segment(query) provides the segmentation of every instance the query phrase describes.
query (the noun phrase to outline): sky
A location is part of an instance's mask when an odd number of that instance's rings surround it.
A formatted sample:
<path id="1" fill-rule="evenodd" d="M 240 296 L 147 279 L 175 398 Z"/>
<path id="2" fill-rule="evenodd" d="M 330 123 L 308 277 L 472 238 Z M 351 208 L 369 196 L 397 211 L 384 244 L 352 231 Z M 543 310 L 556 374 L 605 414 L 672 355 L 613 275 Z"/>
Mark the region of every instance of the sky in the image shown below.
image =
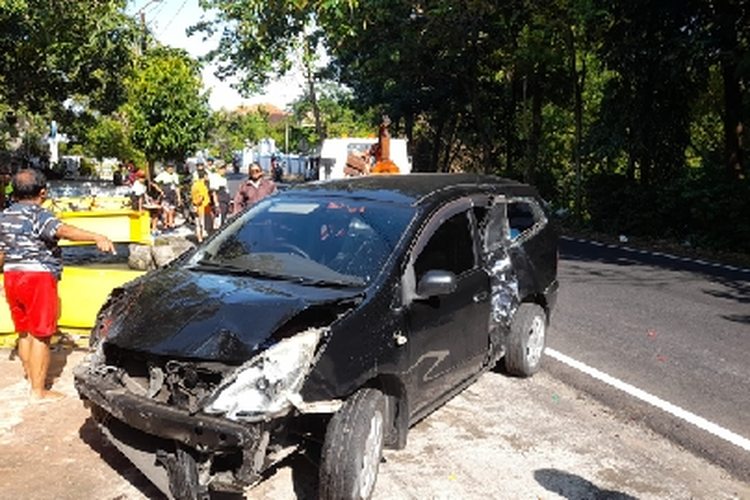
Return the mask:
<path id="1" fill-rule="evenodd" d="M 200 20 L 205 14 L 198 4 L 198 0 L 128 0 L 127 12 L 139 18 L 142 11 L 145 16 L 146 24 L 153 36 L 165 45 L 186 49 L 192 57 L 203 56 L 214 45 L 203 44 L 200 33 L 188 38 L 185 33 L 186 29 Z M 290 74 L 283 79 L 272 83 L 267 86 L 264 94 L 245 99 L 230 87 L 229 82 L 221 82 L 213 74 L 214 67 L 206 66 L 202 72 L 205 89 L 211 89 L 210 104 L 213 110 L 225 109 L 232 110 L 241 105 L 249 105 L 270 103 L 283 110 L 302 93 L 303 80 L 301 75 Z"/>

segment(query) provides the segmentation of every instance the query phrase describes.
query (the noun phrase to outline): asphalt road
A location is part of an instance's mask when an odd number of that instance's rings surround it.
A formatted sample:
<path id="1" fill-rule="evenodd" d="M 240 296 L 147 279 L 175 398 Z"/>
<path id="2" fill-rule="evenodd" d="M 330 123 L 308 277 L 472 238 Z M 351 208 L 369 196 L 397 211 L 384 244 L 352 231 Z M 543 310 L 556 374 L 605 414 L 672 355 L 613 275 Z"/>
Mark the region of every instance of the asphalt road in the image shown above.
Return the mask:
<path id="1" fill-rule="evenodd" d="M 546 368 L 553 376 L 593 395 L 628 419 L 641 421 L 678 443 L 720 465 L 745 481 L 750 481 L 750 376 L 750 270 L 724 267 L 621 248 L 565 239 L 561 243 L 560 280 L 562 285 L 558 308 L 553 319 L 554 328 L 548 342 L 549 353 Z M 566 360 L 566 356 L 614 378 L 616 383 L 628 384 L 623 391 L 588 375 L 554 358 Z"/>

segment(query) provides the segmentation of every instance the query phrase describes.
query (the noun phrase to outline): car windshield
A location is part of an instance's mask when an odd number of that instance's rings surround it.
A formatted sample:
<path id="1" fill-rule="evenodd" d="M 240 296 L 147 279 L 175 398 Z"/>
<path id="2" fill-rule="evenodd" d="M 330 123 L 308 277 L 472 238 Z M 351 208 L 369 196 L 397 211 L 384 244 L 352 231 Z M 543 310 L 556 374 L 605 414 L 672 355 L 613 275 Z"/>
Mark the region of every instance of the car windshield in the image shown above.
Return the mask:
<path id="1" fill-rule="evenodd" d="M 391 254 L 416 210 L 407 205 L 352 198 L 306 196 L 286 191 L 277 196 L 266 198 L 233 220 L 192 256 L 188 263 L 193 269 L 214 272 L 238 273 L 274 279 L 292 280 L 304 284 L 320 286 L 363 286 L 374 280 Z"/>

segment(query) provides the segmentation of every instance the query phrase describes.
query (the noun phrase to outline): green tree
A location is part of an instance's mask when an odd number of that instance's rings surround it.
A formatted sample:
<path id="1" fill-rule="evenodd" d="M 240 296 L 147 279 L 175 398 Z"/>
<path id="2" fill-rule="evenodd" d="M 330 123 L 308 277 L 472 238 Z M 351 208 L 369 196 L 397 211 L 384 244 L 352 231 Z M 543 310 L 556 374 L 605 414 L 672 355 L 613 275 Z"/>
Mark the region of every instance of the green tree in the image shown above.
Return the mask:
<path id="1" fill-rule="evenodd" d="M 346 0 L 339 2 L 324 0 L 303 1 L 285 0 L 270 2 L 259 0 L 242 0 L 230 2 L 223 0 L 201 0 L 200 5 L 216 14 L 215 19 L 201 22 L 192 28 L 191 32 L 201 31 L 209 35 L 221 33 L 218 46 L 209 51 L 205 57 L 218 62 L 217 77 L 240 76 L 237 87 L 242 95 L 248 96 L 259 92 L 272 76 L 282 76 L 294 67 L 304 73 L 306 83 L 305 94 L 311 106 L 317 138 L 316 143 L 325 137 L 316 87 L 321 77 L 316 70 L 318 55 L 324 48 L 327 40 L 326 27 L 318 21 L 324 17 L 329 21 L 336 20 L 333 24 L 344 23 L 357 6 L 357 0 Z"/>
<path id="2" fill-rule="evenodd" d="M 210 149 L 226 160 L 231 159 L 233 152 L 241 150 L 248 145 L 257 143 L 261 138 L 270 136 L 270 127 L 268 121 L 268 113 L 263 110 L 252 111 L 247 108 L 242 108 L 232 111 L 223 110 L 212 113 L 210 121 L 210 129 L 206 144 Z"/>
<path id="3" fill-rule="evenodd" d="M 217 76 L 222 77 L 238 75 L 241 79 L 238 89 L 246 94 L 260 91 L 272 75 L 283 75 L 293 67 L 300 49 L 316 52 L 318 41 L 324 40 L 325 27 L 317 22 L 324 14 L 328 20 L 337 19 L 343 22 L 355 9 L 357 0 L 346 0 L 339 2 L 324 0 L 299 1 L 295 0 L 282 0 L 271 2 L 260 0 L 200 0 L 200 6 L 215 13 L 215 18 L 199 22 L 189 32 L 203 32 L 208 35 L 220 33 L 218 46 L 208 51 L 207 58 L 216 60 L 219 64 Z M 311 47 L 303 47 L 302 42 L 311 43 Z"/>
<path id="4" fill-rule="evenodd" d="M 112 157 L 123 159 L 129 159 L 137 161 L 143 160 L 143 153 L 133 146 L 130 139 L 130 130 L 122 116 L 118 113 L 114 113 L 110 115 L 101 117 L 95 122 L 94 126 L 90 127 L 86 130 L 85 142 L 87 151 L 95 157 L 100 158 Z"/>
<path id="5" fill-rule="evenodd" d="M 297 145 L 297 149 L 308 149 L 319 143 L 320 131 L 324 137 L 340 137 L 344 136 L 359 137 L 373 136 L 377 130 L 378 118 L 373 110 L 357 106 L 354 100 L 353 92 L 331 82 L 318 84 L 318 94 L 314 104 L 309 92 L 305 92 L 292 106 L 294 137 L 291 143 Z M 318 124 L 315 117 L 314 105 L 318 108 Z M 308 148 L 299 148 L 300 143 L 307 144 Z"/>
<path id="6" fill-rule="evenodd" d="M 244 73 L 244 89 L 255 90 L 272 74 L 291 67 L 296 47 L 312 48 L 318 40 L 331 57 L 325 76 L 351 91 L 352 98 L 345 107 L 357 117 L 391 115 L 395 133 L 408 135 L 416 170 L 475 170 L 497 173 L 535 183 L 544 196 L 602 228 L 685 237 L 696 231 L 725 246 L 741 240 L 726 238 L 728 220 L 737 227 L 736 234 L 748 234 L 750 223 L 730 214 L 746 213 L 747 183 L 741 182 L 748 170 L 747 158 L 750 73 L 750 10 L 743 0 L 582 0 L 436 1 L 364 0 L 337 3 L 324 0 L 274 2 L 206 0 L 203 5 L 219 9 L 219 23 L 227 23 L 218 48 L 210 54 L 222 60 L 226 72 Z M 319 85 L 324 75 L 308 70 L 309 95 L 295 106 L 295 121 L 313 123 L 331 135 L 333 122 L 326 115 Z M 706 206 L 706 199 L 722 199 L 721 210 Z M 715 170 L 730 174 L 726 186 Z"/>
<path id="7" fill-rule="evenodd" d="M 145 153 L 150 166 L 156 161 L 178 161 L 183 159 L 188 151 L 203 140 L 207 131 L 210 112 L 207 95 L 202 92 L 202 82 L 198 63 L 189 57 L 184 50 L 159 47 L 143 55 L 132 75 L 126 78 L 128 101 L 123 110 L 131 132 L 132 143 Z"/>
<path id="8" fill-rule="evenodd" d="M 122 0 L 112 0 L 92 2 L 25 0 L 9 0 L 0 3 L 0 100 L 15 108 L 23 108 L 33 113 L 49 113 L 60 109 L 68 99 L 77 95 L 86 96 L 91 106 L 110 112 L 120 105 L 124 96 L 121 78 L 123 68 L 128 69 L 132 60 L 136 28 L 132 20 L 122 12 L 126 2 Z"/>
<path id="9" fill-rule="evenodd" d="M 600 0 L 607 13 L 602 21 L 608 25 L 601 48 L 602 60 L 618 75 L 609 83 L 598 127 L 604 128 L 616 144 L 621 145 L 627 161 L 626 174 L 629 179 L 638 179 L 642 184 L 663 183 L 680 174 L 685 162 L 685 153 L 689 140 L 690 107 L 685 105 L 695 99 L 708 74 L 700 36 L 702 27 L 694 25 L 698 0 L 691 6 L 680 0 L 655 4 L 646 0 L 636 0 L 629 2 Z"/>

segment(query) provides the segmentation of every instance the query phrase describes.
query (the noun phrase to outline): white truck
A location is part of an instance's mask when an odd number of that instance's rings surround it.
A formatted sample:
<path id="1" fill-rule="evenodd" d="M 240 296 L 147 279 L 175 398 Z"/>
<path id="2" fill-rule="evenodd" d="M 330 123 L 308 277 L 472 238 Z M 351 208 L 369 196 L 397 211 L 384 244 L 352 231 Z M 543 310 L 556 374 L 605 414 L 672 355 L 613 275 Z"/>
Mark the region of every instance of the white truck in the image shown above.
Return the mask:
<path id="1" fill-rule="evenodd" d="M 325 139 L 322 144 L 320 154 L 320 164 L 318 172 L 318 180 L 336 179 L 345 177 L 344 168 L 349 154 L 356 151 L 362 153 L 369 151 L 372 146 L 378 143 L 378 138 L 351 138 L 347 137 Z M 398 167 L 401 174 L 410 173 L 412 168 L 411 158 L 407 154 L 407 139 L 390 139 L 390 158 Z"/>

